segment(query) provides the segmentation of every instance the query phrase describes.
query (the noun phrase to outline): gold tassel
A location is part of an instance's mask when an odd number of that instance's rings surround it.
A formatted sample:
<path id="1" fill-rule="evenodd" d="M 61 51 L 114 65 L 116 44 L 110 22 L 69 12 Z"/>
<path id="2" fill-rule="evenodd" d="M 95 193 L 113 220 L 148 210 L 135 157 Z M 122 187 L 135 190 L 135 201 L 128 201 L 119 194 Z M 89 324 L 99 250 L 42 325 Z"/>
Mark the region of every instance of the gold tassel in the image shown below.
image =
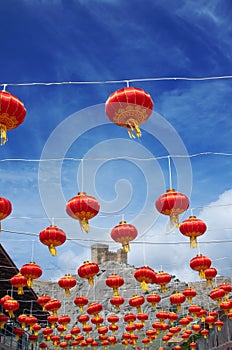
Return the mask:
<path id="1" fill-rule="evenodd" d="M 28 278 L 27 283 L 28 288 L 32 288 L 33 284 L 33 282 L 31 278 Z"/>
<path id="2" fill-rule="evenodd" d="M 49 251 L 52 256 L 58 256 L 58 254 L 55 246 L 51 244 L 48 248 L 49 248 Z"/>
<path id="3" fill-rule="evenodd" d="M 80 220 L 79 220 L 82 231 L 86 231 L 84 232 L 89 233 L 90 230 L 88 222 L 88 219 L 84 218 Z"/>
<path id="4" fill-rule="evenodd" d="M 124 252 L 128 253 L 130 250 L 129 242 L 125 243 L 122 244 L 123 250 Z"/>
<path id="5" fill-rule="evenodd" d="M 192 236 L 190 238 L 190 248 L 197 248 L 197 246 L 198 246 L 196 237 Z"/>
<path id="6" fill-rule="evenodd" d="M 88 280 L 88 284 L 90 285 L 94 285 L 94 281 L 93 277 L 89 277 Z"/>
<path id="7" fill-rule="evenodd" d="M 19 286 L 21 287 L 18 287 L 18 291 L 17 294 L 19 295 L 23 295 L 24 293 L 23 287 Z"/>
<path id="8" fill-rule="evenodd" d="M 179 228 L 179 220 L 178 215 L 170 215 L 170 228 L 177 227 L 175 228 Z"/>
<path id="9" fill-rule="evenodd" d="M 167 291 L 166 286 L 167 285 L 161 285 L 161 292 L 164 293 Z"/>
<path id="10" fill-rule="evenodd" d="M 146 282 L 144 280 L 143 282 L 142 280 L 141 285 L 143 291 L 148 291 L 148 286 Z"/>
<path id="11" fill-rule="evenodd" d="M 113 290 L 113 294 L 114 296 L 118 296 L 119 295 L 118 292 L 118 288 L 115 288 L 114 286 Z"/>
<path id="12" fill-rule="evenodd" d="M 2 124 L 0 124 L 0 144 L 1 146 L 5 144 L 7 141 L 7 130 L 6 125 Z"/>
<path id="13" fill-rule="evenodd" d="M 65 292 L 66 296 L 70 296 L 71 294 L 70 293 L 70 289 L 69 288 L 65 288 Z"/>

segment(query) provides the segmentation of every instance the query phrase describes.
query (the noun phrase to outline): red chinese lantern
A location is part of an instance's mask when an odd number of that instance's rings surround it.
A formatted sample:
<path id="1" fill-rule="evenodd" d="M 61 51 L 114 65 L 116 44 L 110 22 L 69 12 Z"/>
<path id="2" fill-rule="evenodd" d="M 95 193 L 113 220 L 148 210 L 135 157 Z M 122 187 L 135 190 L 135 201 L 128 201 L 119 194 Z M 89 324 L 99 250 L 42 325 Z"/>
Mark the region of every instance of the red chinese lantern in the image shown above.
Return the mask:
<path id="1" fill-rule="evenodd" d="M 4 326 L 7 321 L 8 321 L 9 317 L 6 315 L 2 313 L 0 313 L 0 329 L 4 329 Z"/>
<path id="2" fill-rule="evenodd" d="M 222 299 L 225 295 L 225 291 L 222 289 L 218 288 L 214 288 L 210 293 L 210 295 L 209 295 L 211 299 L 216 300 L 218 302 L 218 306 L 220 306 L 222 301 Z"/>
<path id="3" fill-rule="evenodd" d="M 68 346 L 68 342 L 64 341 L 62 341 L 61 343 L 60 341 L 59 347 L 62 348 L 66 348 Z"/>
<path id="4" fill-rule="evenodd" d="M 141 307 L 144 303 L 145 301 L 144 297 L 140 295 L 135 295 L 129 299 L 129 305 L 132 307 L 136 307 L 138 313 L 139 313 L 143 312 L 141 311 Z"/>
<path id="5" fill-rule="evenodd" d="M 182 326 L 183 330 L 185 330 L 188 324 L 191 322 L 189 318 L 185 317 L 184 317 L 179 320 L 179 324 Z"/>
<path id="6" fill-rule="evenodd" d="M 226 283 L 223 283 L 217 287 L 224 290 L 226 294 L 225 293 L 225 298 L 228 299 L 229 297 L 228 293 L 229 294 L 232 290 L 232 286 L 231 285 Z"/>
<path id="7" fill-rule="evenodd" d="M 227 316 L 229 312 L 232 311 L 232 300 L 230 299 L 226 299 L 226 300 L 221 302 L 220 307 L 225 313 Z"/>
<path id="8" fill-rule="evenodd" d="M 3 305 L 6 300 L 13 299 L 10 295 L 7 294 L 1 298 L 0 301 L 0 305 Z"/>
<path id="9" fill-rule="evenodd" d="M 124 316 L 124 321 L 130 325 L 132 325 L 135 320 L 136 320 L 137 316 L 135 314 L 131 313 L 126 313 Z"/>
<path id="10" fill-rule="evenodd" d="M 204 322 L 205 320 L 205 316 L 207 315 L 207 311 L 205 309 L 201 309 L 197 314 L 197 317 L 201 318 L 201 322 Z"/>
<path id="11" fill-rule="evenodd" d="M 20 273 L 17 274 L 10 279 L 10 281 L 11 285 L 17 288 L 18 290 L 17 294 L 19 295 L 23 295 L 24 294 L 23 287 L 27 286 L 27 278 Z"/>
<path id="12" fill-rule="evenodd" d="M 204 234 L 207 228 L 206 224 L 195 216 L 191 216 L 186 220 L 185 220 L 180 224 L 179 229 L 182 234 L 190 238 L 190 247 L 192 248 L 196 248 L 197 246 L 197 237 L 198 237 Z"/>
<path id="13" fill-rule="evenodd" d="M 118 294 L 118 288 L 122 286 L 124 284 L 124 280 L 123 277 L 117 275 L 117 274 L 113 274 L 108 277 L 107 277 L 106 281 L 106 285 L 111 288 L 113 288 L 113 293 L 116 297 Z"/>
<path id="14" fill-rule="evenodd" d="M 58 332 L 59 332 L 61 337 L 63 337 L 64 336 L 65 328 L 63 325 L 58 325 L 56 328 Z"/>
<path id="15" fill-rule="evenodd" d="M 171 326 L 176 320 L 177 322 L 178 317 L 178 316 L 179 315 L 174 312 L 168 312 L 168 318 L 170 322 Z"/>
<path id="16" fill-rule="evenodd" d="M 223 328 L 224 322 L 220 320 L 218 320 L 214 322 L 214 324 L 218 331 L 221 331 L 222 326 Z"/>
<path id="17" fill-rule="evenodd" d="M 47 346 L 47 344 L 43 342 L 44 343 L 40 343 L 39 346 L 40 349 L 45 349 Z"/>
<path id="18" fill-rule="evenodd" d="M 41 329 L 42 328 L 40 324 L 37 323 L 33 325 L 32 328 L 33 331 L 35 335 L 38 335 L 38 333 Z"/>
<path id="19" fill-rule="evenodd" d="M 209 328 L 212 328 L 212 326 L 215 321 L 215 317 L 214 316 L 210 316 L 210 315 L 206 317 L 205 320 L 205 324 L 206 322 L 209 326 Z"/>
<path id="20" fill-rule="evenodd" d="M 190 349 L 193 350 L 197 347 L 197 344 L 194 342 L 192 342 L 188 345 L 190 345 Z"/>
<path id="21" fill-rule="evenodd" d="M 67 202 L 66 207 L 66 211 L 68 215 L 75 219 L 79 220 L 80 225 L 82 230 L 88 233 L 90 229 L 89 230 L 89 226 L 88 221 L 97 215 L 100 209 L 100 205 L 96 199 L 92 196 L 87 195 L 85 192 L 79 192 L 78 195 L 72 198 Z"/>
<path id="22" fill-rule="evenodd" d="M 22 314 L 17 317 L 17 321 L 20 323 L 22 328 L 24 329 L 26 326 L 25 320 L 27 316 L 26 314 Z"/>
<path id="23" fill-rule="evenodd" d="M 36 264 L 34 263 L 36 262 L 31 262 L 28 264 L 26 264 L 21 267 L 20 272 L 21 274 L 27 278 L 27 284 L 28 288 L 32 288 L 33 286 L 33 280 L 38 278 L 42 275 L 42 271 L 41 267 Z"/>
<path id="24" fill-rule="evenodd" d="M 110 314 L 107 318 L 107 321 L 112 324 L 114 325 L 119 321 L 119 317 L 117 315 L 113 314 L 111 316 Z"/>
<path id="25" fill-rule="evenodd" d="M 210 287 L 212 287 L 212 279 L 216 277 L 217 273 L 217 270 L 215 268 L 211 267 L 205 270 L 204 271 L 205 276 L 206 280 L 206 285 Z"/>
<path id="26" fill-rule="evenodd" d="M 53 328 L 47 327 L 45 328 L 44 328 L 42 332 L 45 337 L 46 335 L 47 339 L 45 340 L 49 341 L 51 337 L 51 335 L 53 332 Z"/>
<path id="27" fill-rule="evenodd" d="M 153 323 L 152 326 L 156 331 L 157 336 L 160 332 L 161 330 L 162 332 L 162 323 L 157 321 Z"/>
<path id="28" fill-rule="evenodd" d="M 120 309 L 120 307 L 124 302 L 124 298 L 121 296 L 114 296 L 110 299 L 110 303 L 114 306 L 117 311 L 121 310 Z"/>
<path id="29" fill-rule="evenodd" d="M 186 298 L 184 294 L 180 293 L 176 293 L 172 294 L 169 298 L 171 303 L 172 304 L 176 305 L 178 313 L 181 309 L 181 304 L 185 302 Z"/>
<path id="30" fill-rule="evenodd" d="M 16 341 L 18 341 L 21 336 L 25 333 L 24 329 L 16 327 L 15 327 L 13 331 L 16 337 Z"/>
<path id="31" fill-rule="evenodd" d="M 179 334 L 181 330 L 181 327 L 179 326 L 176 326 L 169 328 L 169 332 L 173 334 L 174 335 L 175 334 Z"/>
<path id="32" fill-rule="evenodd" d="M 7 130 L 10 130 L 15 128 L 19 126 L 24 121 L 26 114 L 26 110 L 22 101 L 20 101 L 17 97 L 10 93 L 5 91 L 1 91 L 0 94 L 0 145 L 4 145 L 7 141 Z"/>
<path id="33" fill-rule="evenodd" d="M 181 346 L 177 345 L 174 347 L 174 350 L 182 350 Z"/>
<path id="34" fill-rule="evenodd" d="M 78 269 L 78 273 L 79 277 L 84 278 L 88 280 L 88 284 L 90 285 L 94 285 L 94 277 L 99 271 L 99 266 L 95 263 L 87 261 L 85 261 L 83 265 L 81 265 Z"/>
<path id="35" fill-rule="evenodd" d="M 148 287 L 147 284 L 150 283 L 154 283 L 156 273 L 155 272 L 153 269 L 147 266 L 143 266 L 136 269 L 134 273 L 134 276 L 137 281 L 141 283 L 142 290 L 147 291 L 148 291 Z"/>
<path id="36" fill-rule="evenodd" d="M 199 334 L 200 329 L 201 331 L 201 326 L 198 324 L 193 324 L 192 326 L 192 330 L 195 334 Z"/>
<path id="37" fill-rule="evenodd" d="M 178 228 L 179 224 L 179 221 L 178 216 L 188 209 L 189 205 L 189 201 L 187 197 L 183 194 L 179 192 L 177 192 L 173 189 L 169 189 L 166 193 L 161 195 L 156 201 L 155 204 L 157 209 L 161 214 L 169 216 L 171 225 L 176 225 Z"/>
<path id="38" fill-rule="evenodd" d="M 45 311 L 45 308 L 44 307 L 47 302 L 50 301 L 51 298 L 48 296 L 44 294 L 42 295 L 39 297 L 38 296 L 37 303 L 41 306 L 42 306 L 43 311 Z"/>
<path id="39" fill-rule="evenodd" d="M 135 134 L 139 139 L 142 134 L 139 125 L 146 121 L 152 113 L 153 106 L 153 102 L 150 95 L 142 89 L 133 87 L 127 87 L 118 90 L 111 94 L 107 100 L 105 106 L 106 114 L 110 121 L 121 127 L 126 128 L 130 137 L 135 139 Z"/>
<path id="40" fill-rule="evenodd" d="M 108 340 L 110 343 L 111 344 L 114 346 L 117 342 L 117 340 L 115 336 L 110 336 L 109 335 Z"/>
<path id="41" fill-rule="evenodd" d="M 76 279 L 69 274 L 66 274 L 66 275 L 58 280 L 58 282 L 59 286 L 65 290 L 65 292 L 66 296 L 70 296 L 71 295 L 70 293 L 70 289 L 76 286 L 77 281 L 76 280 Z"/>
<path id="42" fill-rule="evenodd" d="M 156 273 L 154 281 L 155 283 L 161 286 L 161 290 L 163 294 L 164 293 L 167 291 L 166 286 L 171 280 L 172 276 L 169 274 L 165 272 L 161 271 L 157 272 L 159 273 Z"/>
<path id="43" fill-rule="evenodd" d="M 8 199 L 1 197 L 0 198 L 0 232 L 1 230 L 1 221 L 10 215 L 12 211 L 12 207 L 11 203 Z M 1 113 L 0 115 L 0 121 L 1 119 Z M 0 131 L 1 129 L 1 123 L 0 125 Z M 1 110 L 1 105 L 0 108 Z M 1 95 L 1 91 L 0 93 Z"/>
<path id="44" fill-rule="evenodd" d="M 133 241 L 137 236 L 138 234 L 136 227 L 131 224 L 129 224 L 125 221 L 122 221 L 112 229 L 111 233 L 111 237 L 114 241 L 122 244 L 122 247 L 124 251 L 126 253 L 130 251 L 130 247 L 129 242 Z"/>
<path id="45" fill-rule="evenodd" d="M 59 324 L 64 326 L 64 330 L 67 330 L 67 325 L 70 323 L 71 319 L 68 315 L 63 315 L 58 318 L 58 322 Z"/>
<path id="46" fill-rule="evenodd" d="M 81 331 L 79 327 L 75 326 L 70 329 L 70 333 L 76 338 L 76 337 Z"/>
<path id="47" fill-rule="evenodd" d="M 189 313 L 192 314 L 193 314 L 194 318 L 197 318 L 197 314 L 200 312 L 201 308 L 201 307 L 195 304 L 193 305 L 191 305 L 188 309 Z"/>
<path id="48" fill-rule="evenodd" d="M 88 298 L 84 296 L 81 295 L 81 296 L 76 297 L 74 300 L 75 305 L 79 307 L 80 312 L 84 311 L 83 310 L 83 306 L 87 305 L 88 303 Z"/>
<path id="49" fill-rule="evenodd" d="M 100 327 L 101 323 L 105 322 L 104 321 L 104 318 L 98 315 L 95 316 L 94 315 L 91 319 L 91 322 L 95 325 L 97 329 Z"/>
<path id="50" fill-rule="evenodd" d="M 196 290 L 190 287 L 187 287 L 186 289 L 182 291 L 182 294 L 185 295 L 186 299 L 187 298 L 189 304 L 193 303 L 192 302 L 192 298 L 196 296 L 197 292 L 196 294 Z"/>
<path id="51" fill-rule="evenodd" d="M 209 330 L 205 329 L 203 329 L 200 333 L 202 334 L 205 339 L 206 339 L 209 333 Z"/>
<path id="52" fill-rule="evenodd" d="M 37 317 L 36 317 L 32 315 L 29 315 L 25 317 L 24 321 L 27 326 L 29 326 L 29 329 L 32 330 L 32 328 L 38 321 Z"/>
<path id="53" fill-rule="evenodd" d="M 156 313 L 156 318 L 160 320 L 160 321 L 163 326 L 164 320 L 168 318 L 168 312 L 163 310 L 160 310 L 160 311 Z"/>
<path id="54" fill-rule="evenodd" d="M 90 332 L 92 331 L 92 326 L 88 324 L 86 324 L 86 325 L 82 327 L 82 331 L 86 333 L 86 335 L 84 336 L 88 337 Z"/>
<path id="55" fill-rule="evenodd" d="M 201 279 L 203 279 L 205 278 L 205 274 L 204 271 L 208 268 L 210 268 L 211 264 L 211 259 L 206 256 L 201 255 L 203 254 L 198 254 L 198 255 L 190 260 L 190 267 L 194 270 L 199 272 L 199 275 Z"/>
<path id="56" fill-rule="evenodd" d="M 145 348 L 147 348 L 149 343 L 150 343 L 150 339 L 147 337 L 146 337 L 142 339 L 142 343 L 144 344 Z"/>
<path id="57" fill-rule="evenodd" d="M 112 334 L 116 334 L 115 333 L 118 329 L 119 327 L 115 324 L 110 324 L 109 326 L 109 330 L 113 331 L 112 332 Z"/>
<path id="58" fill-rule="evenodd" d="M 51 315 L 47 317 L 47 320 L 50 324 L 51 322 L 51 326 L 53 330 L 54 329 L 57 321 L 58 321 L 58 317 L 56 313 L 55 315 Z"/>
<path id="59" fill-rule="evenodd" d="M 71 334 L 69 333 L 67 334 L 66 335 L 65 333 L 64 338 L 68 343 L 68 345 L 73 338 Z"/>
<path id="60" fill-rule="evenodd" d="M 152 293 L 148 295 L 147 295 L 146 299 L 148 303 L 149 302 L 152 306 L 152 309 L 155 310 L 156 310 L 156 304 L 160 302 L 161 301 L 161 297 L 157 294 L 156 293 Z"/>
<path id="61" fill-rule="evenodd" d="M 82 314 L 78 317 L 78 321 L 84 325 L 82 326 L 85 326 L 89 320 L 89 316 L 86 314 Z"/>
<path id="62" fill-rule="evenodd" d="M 96 302 L 92 302 L 87 308 L 86 310 L 88 314 L 93 315 L 95 315 L 97 318 L 99 315 L 99 314 L 102 310 L 103 309 L 102 304 Z"/>
<path id="63" fill-rule="evenodd" d="M 51 225 L 40 232 L 39 236 L 40 242 L 47 246 L 48 246 L 49 251 L 53 257 L 58 255 L 56 248 L 56 247 L 61 245 L 65 243 L 66 239 L 66 235 L 64 231 L 54 225 Z"/>
<path id="64" fill-rule="evenodd" d="M 14 318 L 14 311 L 18 310 L 20 306 L 19 302 L 13 299 L 7 299 L 3 304 L 3 308 L 4 308 L 6 312 L 8 312 L 10 318 Z"/>
<path id="65" fill-rule="evenodd" d="M 56 335 L 52 335 L 51 337 L 51 341 L 52 341 L 54 346 L 57 346 L 60 342 L 60 336 Z"/>
<path id="66" fill-rule="evenodd" d="M 61 302 L 59 300 L 55 299 L 50 299 L 45 305 L 45 307 L 44 305 L 46 311 L 52 312 L 52 315 L 56 317 L 57 317 L 57 310 L 60 309 L 61 305 Z"/>

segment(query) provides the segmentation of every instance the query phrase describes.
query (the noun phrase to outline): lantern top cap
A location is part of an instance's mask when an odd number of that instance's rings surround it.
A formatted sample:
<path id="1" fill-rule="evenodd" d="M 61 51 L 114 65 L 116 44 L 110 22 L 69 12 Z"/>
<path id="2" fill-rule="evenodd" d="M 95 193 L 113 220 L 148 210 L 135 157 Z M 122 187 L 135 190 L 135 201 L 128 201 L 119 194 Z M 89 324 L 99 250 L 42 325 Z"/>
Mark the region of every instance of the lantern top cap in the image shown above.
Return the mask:
<path id="1" fill-rule="evenodd" d="M 78 196 L 85 196 L 86 194 L 86 192 L 80 191 L 79 193 L 78 191 Z"/>

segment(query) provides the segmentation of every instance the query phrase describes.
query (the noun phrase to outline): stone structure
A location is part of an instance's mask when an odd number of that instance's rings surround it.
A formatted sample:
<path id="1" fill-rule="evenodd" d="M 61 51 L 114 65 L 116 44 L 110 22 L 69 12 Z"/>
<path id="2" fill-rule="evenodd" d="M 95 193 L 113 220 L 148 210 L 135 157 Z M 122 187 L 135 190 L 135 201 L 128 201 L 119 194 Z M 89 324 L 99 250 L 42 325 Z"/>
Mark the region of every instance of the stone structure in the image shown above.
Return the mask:
<path id="1" fill-rule="evenodd" d="M 109 246 L 105 244 L 96 244 L 91 246 L 91 261 L 98 264 L 101 264 L 107 261 L 114 261 L 123 263 L 127 264 L 127 253 L 122 250 L 124 249 L 119 249 L 115 252 L 113 252 L 109 251 Z"/>

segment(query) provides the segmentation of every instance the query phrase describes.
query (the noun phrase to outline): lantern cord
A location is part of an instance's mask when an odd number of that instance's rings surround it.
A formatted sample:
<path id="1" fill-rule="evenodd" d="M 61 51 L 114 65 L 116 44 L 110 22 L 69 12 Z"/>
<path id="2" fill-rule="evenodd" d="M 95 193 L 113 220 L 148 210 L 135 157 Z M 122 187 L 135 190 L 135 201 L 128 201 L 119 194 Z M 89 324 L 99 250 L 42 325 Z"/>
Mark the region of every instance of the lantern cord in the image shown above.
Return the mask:
<path id="1" fill-rule="evenodd" d="M 81 159 L 81 192 L 85 191 L 84 190 L 84 161 L 85 160 Z"/>
<path id="2" fill-rule="evenodd" d="M 126 81 L 126 86 L 129 87 L 130 87 L 130 82 L 128 81 L 130 80 Z"/>
<path id="3" fill-rule="evenodd" d="M 172 189 L 172 176 L 171 163 L 171 159 L 169 155 L 168 158 L 168 162 L 169 176 L 169 188 Z"/>
<path id="4" fill-rule="evenodd" d="M 74 81 L 52 82 L 41 82 L 19 83 L 1 83 L 0 86 L 8 85 L 9 86 L 42 86 L 63 85 L 83 85 L 104 84 L 117 84 L 130 82 L 131 83 L 142 82 L 163 81 L 200 81 L 215 80 L 228 79 L 232 79 L 232 75 L 221 75 L 223 76 L 219 76 L 197 77 L 163 77 L 141 78 L 127 79 L 115 80 L 93 81 Z"/>
<path id="5" fill-rule="evenodd" d="M 31 255 L 31 262 L 35 261 L 34 260 L 34 245 L 35 241 L 33 240 L 32 241 Z"/>
<path id="6" fill-rule="evenodd" d="M 6 91 L 7 84 L 3 84 L 3 91 Z"/>

